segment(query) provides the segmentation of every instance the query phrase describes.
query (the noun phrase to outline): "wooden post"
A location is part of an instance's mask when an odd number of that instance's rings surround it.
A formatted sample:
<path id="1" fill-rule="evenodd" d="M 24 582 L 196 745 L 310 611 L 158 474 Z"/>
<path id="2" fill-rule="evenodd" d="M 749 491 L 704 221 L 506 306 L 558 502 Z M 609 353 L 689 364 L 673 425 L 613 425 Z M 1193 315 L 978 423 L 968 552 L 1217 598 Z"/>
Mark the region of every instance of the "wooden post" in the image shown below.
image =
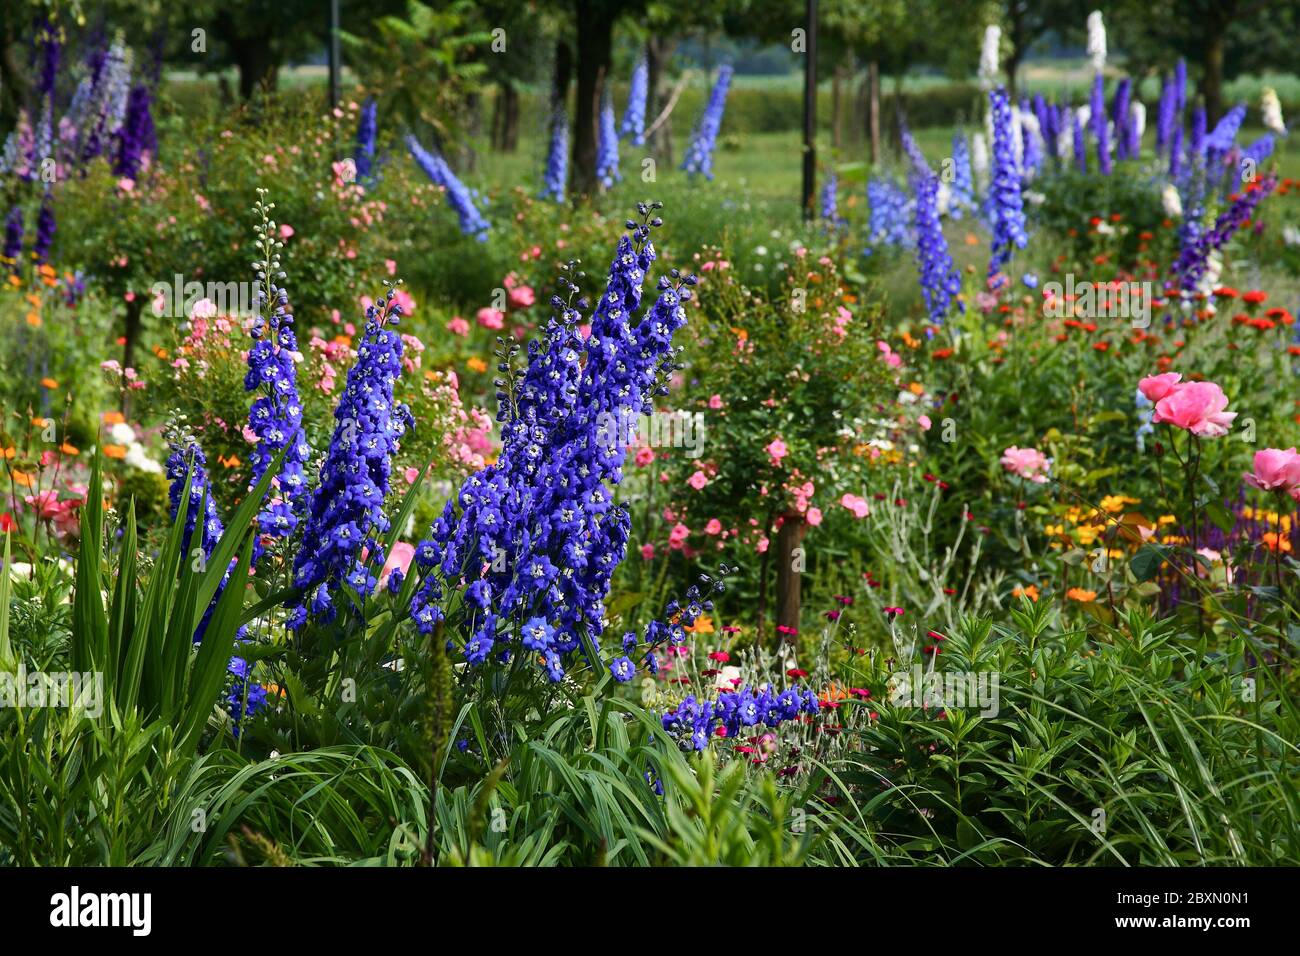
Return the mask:
<path id="1" fill-rule="evenodd" d="M 804 516 L 791 511 L 785 515 L 777 534 L 776 625 L 799 629 L 801 594 L 801 579 L 805 563 L 802 551 L 797 554 L 808 528 Z M 791 644 L 798 643 L 794 636 L 779 633 L 776 643 L 779 648 L 783 640 Z"/>

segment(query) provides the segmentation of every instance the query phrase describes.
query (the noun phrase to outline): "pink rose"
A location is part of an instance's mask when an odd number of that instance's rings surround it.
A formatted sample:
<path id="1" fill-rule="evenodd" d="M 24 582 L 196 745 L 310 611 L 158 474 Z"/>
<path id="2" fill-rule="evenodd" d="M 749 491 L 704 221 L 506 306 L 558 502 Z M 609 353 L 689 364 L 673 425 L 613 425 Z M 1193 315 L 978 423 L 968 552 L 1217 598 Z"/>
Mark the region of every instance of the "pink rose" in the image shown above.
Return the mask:
<path id="1" fill-rule="evenodd" d="M 1046 474 L 1050 468 L 1050 462 L 1040 451 L 1030 448 L 1021 449 L 1016 446 L 1011 446 L 1005 450 L 1000 462 L 1006 470 L 1015 474 L 1022 478 L 1041 484 L 1047 482 Z"/>
<path id="2" fill-rule="evenodd" d="M 486 328 L 492 330 L 499 330 L 503 328 L 505 315 L 500 311 L 489 307 L 485 307 L 478 310 L 476 317 L 477 323 Z"/>
<path id="3" fill-rule="evenodd" d="M 457 336 L 464 337 L 468 335 L 469 331 L 469 325 L 467 321 L 460 317 L 453 317 L 447 324 L 448 331 Z"/>
<path id="4" fill-rule="evenodd" d="M 714 394 L 709 398 L 708 405 L 709 409 L 718 410 L 723 408 L 723 401 L 720 395 Z"/>
<path id="5" fill-rule="evenodd" d="M 645 467 L 655 460 L 655 452 L 648 446 L 643 446 L 637 450 L 634 461 L 638 467 Z"/>
<path id="6" fill-rule="evenodd" d="M 532 306 L 535 302 L 535 294 L 532 288 L 524 285 L 520 285 L 510 289 L 508 297 L 509 305 L 513 308 L 526 308 Z"/>
<path id="7" fill-rule="evenodd" d="M 820 525 L 823 519 L 823 515 L 820 508 L 812 507 L 807 510 L 806 519 L 809 525 L 814 526 Z"/>
<path id="8" fill-rule="evenodd" d="M 786 457 L 788 453 L 787 447 L 781 439 L 777 438 L 768 444 L 765 449 L 771 457 L 773 464 L 779 466 L 782 458 Z"/>
<path id="9" fill-rule="evenodd" d="M 281 224 L 279 228 L 279 232 L 281 239 L 290 239 L 294 234 L 294 229 L 289 224 Z"/>
<path id="10" fill-rule="evenodd" d="M 839 503 L 844 507 L 853 512 L 856 517 L 860 518 L 864 518 L 868 516 L 870 512 L 869 504 L 866 500 L 860 497 L 846 492 L 841 498 Z"/>
<path id="11" fill-rule="evenodd" d="M 1181 379 L 1181 374 L 1172 372 L 1143 378 L 1139 383 L 1139 389 L 1150 402 L 1158 402 L 1169 394 L 1177 385 Z"/>
<path id="12" fill-rule="evenodd" d="M 709 520 L 704 529 L 706 534 L 711 535 L 718 535 L 722 530 L 721 522 L 716 518 Z"/>
<path id="13" fill-rule="evenodd" d="M 399 541 L 394 543 L 381 570 L 379 577 L 379 583 L 381 587 L 385 585 L 389 576 L 394 569 L 400 570 L 403 575 L 407 574 L 415 552 L 414 545 Z"/>
<path id="14" fill-rule="evenodd" d="M 932 426 L 932 422 L 928 415 L 923 414 L 918 417 L 918 423 L 923 431 L 929 431 Z"/>
<path id="15" fill-rule="evenodd" d="M 1157 401 L 1153 421 L 1157 423 L 1167 423 L 1186 430 L 1199 437 L 1221 437 L 1227 434 L 1230 426 L 1237 413 L 1225 411 L 1229 400 L 1218 385 L 1210 382 L 1190 382 L 1180 384 L 1173 388 Z"/>
<path id="16" fill-rule="evenodd" d="M 640 553 L 643 560 L 652 560 L 655 556 L 655 548 L 652 543 L 648 543 L 641 546 Z"/>
<path id="17" fill-rule="evenodd" d="M 1254 456 L 1254 471 L 1243 476 L 1245 481 L 1253 487 L 1263 490 L 1283 490 L 1295 495 L 1300 488 L 1300 455 L 1297 455 L 1296 448 L 1292 447 L 1286 450 L 1268 449 L 1257 451 Z"/>
<path id="18" fill-rule="evenodd" d="M 708 477 L 701 471 L 697 469 L 690 477 L 687 483 L 696 490 L 702 490 L 708 483 Z"/>

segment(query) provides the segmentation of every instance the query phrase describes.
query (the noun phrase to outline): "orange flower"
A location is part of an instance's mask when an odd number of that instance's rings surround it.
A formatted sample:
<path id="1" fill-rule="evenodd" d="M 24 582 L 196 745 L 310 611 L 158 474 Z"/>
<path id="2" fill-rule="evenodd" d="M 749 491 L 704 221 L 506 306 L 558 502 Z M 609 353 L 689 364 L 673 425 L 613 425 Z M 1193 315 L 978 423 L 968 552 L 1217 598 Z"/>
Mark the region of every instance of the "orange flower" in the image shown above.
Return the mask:
<path id="1" fill-rule="evenodd" d="M 1270 552 L 1277 552 L 1288 553 L 1292 551 L 1292 545 L 1289 536 L 1280 536 L 1274 532 L 1267 532 L 1263 534 L 1262 539 L 1265 546 Z"/>
<path id="2" fill-rule="evenodd" d="M 715 632 L 712 620 L 708 615 L 700 615 L 692 626 L 684 627 L 685 631 L 696 634 L 709 634 Z"/>
<path id="3" fill-rule="evenodd" d="M 819 697 L 819 701 L 824 705 L 830 705 L 835 702 L 848 699 L 849 695 L 848 691 L 833 681 Z"/>
<path id="4" fill-rule="evenodd" d="M 59 387 L 57 380 L 50 377 L 45 377 L 41 379 L 40 385 L 48 389 L 54 389 Z"/>
<path id="5" fill-rule="evenodd" d="M 1018 587 L 1013 590 L 1012 597 L 1028 597 L 1036 603 L 1039 599 L 1039 591 L 1036 585 L 1031 584 L 1023 588 Z"/>
<path id="6" fill-rule="evenodd" d="M 102 414 L 101 418 L 105 425 L 112 425 L 124 423 L 125 419 L 121 412 L 117 411 L 110 411 Z"/>
<path id="7" fill-rule="evenodd" d="M 42 321 L 38 313 L 33 311 L 28 313 L 26 316 L 26 323 L 32 327 L 39 327 L 42 325 Z"/>
<path id="8" fill-rule="evenodd" d="M 480 358 L 476 356 L 467 359 L 467 365 L 469 369 L 475 372 L 481 373 L 487 371 L 487 364 Z"/>
<path id="9" fill-rule="evenodd" d="M 65 441 L 60 447 L 60 451 L 64 454 L 72 456 L 79 455 L 79 449 L 73 446 L 69 443 Z"/>
<path id="10" fill-rule="evenodd" d="M 1090 602 L 1096 599 L 1097 592 L 1076 587 L 1067 590 L 1066 595 L 1069 599 L 1083 603 Z"/>
<path id="11" fill-rule="evenodd" d="M 123 459 L 127 453 L 127 449 L 124 445 L 108 444 L 102 447 L 104 454 L 108 457 L 116 459 Z"/>
<path id="12" fill-rule="evenodd" d="M 31 487 L 33 484 L 33 477 L 26 473 L 19 471 L 13 471 L 12 476 L 14 483 L 24 487 Z"/>

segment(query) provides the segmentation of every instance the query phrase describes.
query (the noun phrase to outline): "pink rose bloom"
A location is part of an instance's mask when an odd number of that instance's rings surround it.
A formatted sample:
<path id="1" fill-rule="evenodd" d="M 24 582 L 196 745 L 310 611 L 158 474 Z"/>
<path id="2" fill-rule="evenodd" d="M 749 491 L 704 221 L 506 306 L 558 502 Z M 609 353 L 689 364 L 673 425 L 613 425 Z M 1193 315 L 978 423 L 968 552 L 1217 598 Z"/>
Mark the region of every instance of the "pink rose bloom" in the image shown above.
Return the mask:
<path id="1" fill-rule="evenodd" d="M 412 315 L 416 307 L 415 301 L 411 294 L 404 289 L 398 288 L 394 294 L 393 301 L 402 308 L 402 316 L 408 316 Z"/>
<path id="2" fill-rule="evenodd" d="M 118 188 L 125 193 L 130 193 L 134 190 L 135 184 L 133 179 L 124 177 L 118 180 L 117 185 Z"/>
<path id="3" fill-rule="evenodd" d="M 868 501 L 860 497 L 846 492 L 841 498 L 839 503 L 847 509 L 853 512 L 856 517 L 860 518 L 864 518 L 868 516 L 870 512 Z"/>
<path id="4" fill-rule="evenodd" d="M 689 528 L 679 522 L 671 530 L 669 536 L 669 547 L 675 549 L 681 549 L 686 540 L 689 536 L 690 532 Z"/>
<path id="5" fill-rule="evenodd" d="M 447 329 L 453 334 L 462 337 L 467 336 L 469 331 L 469 325 L 467 321 L 460 317 L 453 317 L 447 324 Z"/>
<path id="6" fill-rule="evenodd" d="M 400 570 L 403 575 L 407 574 L 415 552 L 414 545 L 399 541 L 394 543 L 381 570 L 379 577 L 379 583 L 381 587 L 385 585 L 389 576 L 394 569 Z"/>
<path id="7" fill-rule="evenodd" d="M 708 483 L 708 477 L 701 471 L 697 469 L 690 477 L 687 483 L 696 490 L 702 490 Z"/>
<path id="8" fill-rule="evenodd" d="M 718 535 L 722 530 L 721 522 L 716 518 L 709 520 L 704 529 L 706 534 L 711 535 Z"/>
<path id="9" fill-rule="evenodd" d="M 289 224 L 281 224 L 279 228 L 279 234 L 282 239 L 290 239 L 294 234 L 294 229 Z"/>
<path id="10" fill-rule="evenodd" d="M 1230 426 L 1237 413 L 1225 411 L 1229 400 L 1218 385 L 1210 382 L 1190 382 L 1179 384 L 1157 401 L 1153 421 L 1157 423 L 1167 423 L 1186 430 L 1199 437 L 1221 437 L 1227 434 Z"/>
<path id="11" fill-rule="evenodd" d="M 655 548 L 652 543 L 648 543 L 641 546 L 640 553 L 643 560 L 652 560 L 655 556 Z"/>
<path id="12" fill-rule="evenodd" d="M 765 536 L 760 538 L 756 546 L 756 553 L 763 554 L 768 550 L 770 543 L 769 539 Z"/>
<path id="13" fill-rule="evenodd" d="M 530 287 L 525 285 L 521 285 L 510 289 L 508 297 L 509 305 L 513 308 L 526 308 L 531 306 L 536 302 L 534 290 Z"/>
<path id="14" fill-rule="evenodd" d="M 504 324 L 504 313 L 498 310 L 489 307 L 485 307 L 477 311 L 476 318 L 478 324 L 485 328 L 492 330 L 499 330 L 503 328 Z"/>
<path id="15" fill-rule="evenodd" d="M 714 394 L 709 398 L 708 405 L 709 409 L 718 410 L 723 408 L 723 402 L 720 395 Z"/>
<path id="16" fill-rule="evenodd" d="M 404 470 L 403 474 L 404 478 L 408 484 L 414 484 L 420 476 L 419 468 L 409 467 Z"/>
<path id="17" fill-rule="evenodd" d="M 1284 490 L 1295 495 L 1300 488 L 1300 455 L 1297 455 L 1296 448 L 1292 447 L 1286 450 L 1268 449 L 1257 451 L 1254 456 L 1254 471 L 1243 476 L 1245 481 L 1252 486 L 1265 491 L 1276 490 Z"/>
<path id="18" fill-rule="evenodd" d="M 918 417 L 918 423 L 924 431 L 929 431 L 932 426 L 932 422 L 928 415 L 923 414 Z"/>
<path id="19" fill-rule="evenodd" d="M 637 450 L 634 461 L 638 467 L 645 467 L 654 461 L 656 456 L 653 450 L 647 446 L 643 446 Z"/>
<path id="20" fill-rule="evenodd" d="M 1036 449 L 1030 448 L 1021 449 L 1016 446 L 1010 446 L 1005 451 L 1000 461 L 1006 470 L 1015 474 L 1022 478 L 1041 484 L 1047 481 L 1046 474 L 1050 467 L 1050 463 L 1044 455 Z"/>
<path id="21" fill-rule="evenodd" d="M 777 438 L 768 444 L 765 449 L 771 457 L 773 464 L 779 465 L 781 461 L 788 453 L 787 447 L 781 439 Z"/>
<path id="22" fill-rule="evenodd" d="M 1172 392 L 1181 380 L 1181 373 L 1171 372 L 1144 378 L 1139 382 L 1139 389 L 1150 402 L 1158 402 Z"/>
<path id="23" fill-rule="evenodd" d="M 813 526 L 817 526 L 821 524 L 823 517 L 821 510 L 815 507 L 812 507 L 807 510 L 806 519 L 809 525 Z"/>

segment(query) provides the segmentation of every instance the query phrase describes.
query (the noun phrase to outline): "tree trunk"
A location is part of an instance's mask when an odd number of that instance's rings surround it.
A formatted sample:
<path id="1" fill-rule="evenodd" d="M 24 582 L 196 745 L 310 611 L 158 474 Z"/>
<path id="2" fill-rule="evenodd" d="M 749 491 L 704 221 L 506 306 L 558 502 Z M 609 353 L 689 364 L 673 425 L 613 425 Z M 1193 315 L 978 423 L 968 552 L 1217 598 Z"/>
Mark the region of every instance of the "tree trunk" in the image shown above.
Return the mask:
<path id="1" fill-rule="evenodd" d="M 504 96 L 505 102 L 502 147 L 503 151 L 511 153 L 516 151 L 518 144 L 520 117 L 520 98 L 519 93 L 512 81 L 505 85 Z"/>
<path id="2" fill-rule="evenodd" d="M 273 91 L 277 88 L 279 65 L 273 58 L 269 38 L 241 38 L 229 41 L 238 71 L 239 77 L 238 83 L 240 96 L 245 101 L 250 100 L 259 89 Z"/>
<path id="3" fill-rule="evenodd" d="M 671 96 L 671 90 L 666 73 L 666 68 L 674 46 L 673 42 L 653 35 L 647 40 L 645 49 L 648 75 L 647 82 L 648 93 L 646 114 L 648 123 L 657 118 Z M 648 142 L 649 151 L 657 163 L 671 165 L 673 154 L 672 118 L 660 125 Z"/>
<path id="4" fill-rule="evenodd" d="M 837 150 L 841 149 L 843 144 L 841 124 L 842 118 L 842 101 L 845 67 L 841 64 L 836 64 L 832 76 L 831 120 L 830 118 L 832 147 Z"/>
<path id="5" fill-rule="evenodd" d="M 1223 29 L 1216 23 L 1204 36 L 1204 75 L 1201 86 L 1206 113 L 1207 124 L 1211 128 L 1223 115 L 1223 90 L 1224 44 Z"/>
<path id="6" fill-rule="evenodd" d="M 793 628 L 797 633 L 800 618 L 801 578 L 806 564 L 801 544 L 809 526 L 802 515 L 793 512 L 786 514 L 777 535 L 776 623 L 778 627 Z M 778 631 L 777 647 L 784 641 L 790 644 L 797 644 L 797 635 L 783 634 Z"/>
<path id="7" fill-rule="evenodd" d="M 878 61 L 873 59 L 868 66 L 868 126 L 870 157 L 870 161 L 873 167 L 878 165 L 880 161 L 880 86 L 879 65 Z"/>
<path id="8" fill-rule="evenodd" d="M 577 101 L 575 113 L 571 179 L 575 200 L 596 193 L 597 126 L 604 83 L 610 65 L 613 19 L 612 10 L 599 0 L 575 0 L 577 35 Z"/>
<path id="9" fill-rule="evenodd" d="M 142 329 L 142 318 L 145 301 L 144 296 L 137 294 L 131 301 L 127 302 L 124 328 L 122 369 L 134 368 L 134 359 Z M 130 389 L 123 388 L 121 396 L 121 410 L 124 415 L 129 413 L 130 399 Z"/>
<path id="10" fill-rule="evenodd" d="M 0 128 L 10 129 L 16 124 L 19 111 L 25 99 L 26 83 L 25 73 L 22 68 L 18 54 L 19 47 L 16 33 L 18 17 L 14 16 L 11 21 L 7 18 L 0 30 Z M 32 117 L 34 123 L 40 117 Z"/>
<path id="11" fill-rule="evenodd" d="M 551 98 L 553 106 L 557 105 L 567 109 L 568 92 L 571 81 L 573 69 L 573 60 L 571 46 L 564 40 L 558 40 L 555 48 Z"/>

